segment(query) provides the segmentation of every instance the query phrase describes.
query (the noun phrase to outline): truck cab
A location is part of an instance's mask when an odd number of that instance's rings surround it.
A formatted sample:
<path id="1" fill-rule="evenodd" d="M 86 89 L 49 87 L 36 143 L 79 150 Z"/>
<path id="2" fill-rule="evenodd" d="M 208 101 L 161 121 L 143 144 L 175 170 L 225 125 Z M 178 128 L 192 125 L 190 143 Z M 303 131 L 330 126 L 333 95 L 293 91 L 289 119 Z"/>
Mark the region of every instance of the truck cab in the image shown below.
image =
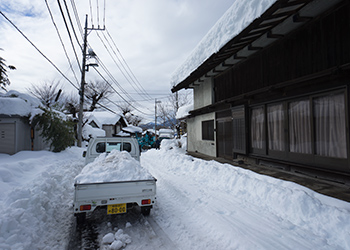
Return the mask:
<path id="1" fill-rule="evenodd" d="M 129 152 L 132 157 L 138 161 L 140 161 L 140 150 L 138 142 L 136 138 L 128 137 L 97 137 L 90 140 L 89 144 L 86 151 L 84 151 L 83 155 L 85 158 L 85 164 L 92 162 L 96 158 L 102 153 L 110 153 L 114 149 L 121 151 L 125 151 Z"/>

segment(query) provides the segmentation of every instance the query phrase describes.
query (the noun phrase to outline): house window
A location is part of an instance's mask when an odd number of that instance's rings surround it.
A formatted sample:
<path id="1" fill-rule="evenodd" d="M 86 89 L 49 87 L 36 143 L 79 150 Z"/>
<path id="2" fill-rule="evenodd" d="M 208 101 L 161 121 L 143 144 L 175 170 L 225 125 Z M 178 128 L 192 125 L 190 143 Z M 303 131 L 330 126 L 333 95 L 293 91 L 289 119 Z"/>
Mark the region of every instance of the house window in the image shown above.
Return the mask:
<path id="1" fill-rule="evenodd" d="M 310 100 L 301 100 L 299 101 L 294 101 L 289 103 L 289 107 L 288 111 L 289 117 L 289 151 L 293 153 L 297 153 L 310 154 L 312 153 L 311 124 L 310 109 Z"/>
<path id="2" fill-rule="evenodd" d="M 285 151 L 285 140 L 284 125 L 285 121 L 284 114 L 284 109 L 283 104 L 274 104 L 276 105 L 272 105 L 268 106 L 267 111 L 267 118 L 268 122 L 267 126 L 268 130 L 268 136 L 269 150 Z"/>
<path id="3" fill-rule="evenodd" d="M 259 154 L 268 155 L 275 158 L 288 159 L 294 161 L 320 163 L 330 164 L 329 161 L 324 162 L 324 158 L 332 158 L 338 160 L 343 160 L 348 158 L 348 147 L 346 126 L 347 122 L 346 97 L 345 92 L 333 92 L 326 95 L 314 95 L 304 99 L 292 100 L 275 104 L 269 104 L 251 109 L 251 125 L 250 123 L 251 152 Z M 264 151 L 265 147 L 269 150 Z M 344 166 L 348 163 L 343 162 Z M 263 139 L 266 134 L 266 140 Z"/>
<path id="4" fill-rule="evenodd" d="M 251 114 L 251 147 L 259 149 L 263 149 L 265 143 L 264 136 L 264 128 L 265 118 L 264 109 L 263 107 L 259 107 L 257 108 L 253 108 Z"/>
<path id="5" fill-rule="evenodd" d="M 214 120 L 209 120 L 207 121 L 202 121 L 202 140 L 214 140 Z"/>
<path id="6" fill-rule="evenodd" d="M 314 113 L 315 133 L 315 142 L 316 154 L 322 156 L 340 158 L 347 158 L 346 136 L 345 117 L 345 98 L 343 93 L 339 93 L 341 94 L 337 94 L 320 97 L 313 100 Z"/>

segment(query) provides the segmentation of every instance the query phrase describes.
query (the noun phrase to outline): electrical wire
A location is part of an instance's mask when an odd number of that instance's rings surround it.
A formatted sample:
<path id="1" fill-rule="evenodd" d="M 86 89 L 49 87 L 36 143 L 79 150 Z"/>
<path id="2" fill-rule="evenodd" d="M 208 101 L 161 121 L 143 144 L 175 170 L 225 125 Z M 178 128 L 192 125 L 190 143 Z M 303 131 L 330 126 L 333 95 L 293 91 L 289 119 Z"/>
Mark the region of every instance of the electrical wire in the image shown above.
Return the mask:
<path id="1" fill-rule="evenodd" d="M 126 76 L 124 72 L 114 58 L 112 54 L 108 48 L 107 47 L 107 46 L 99 34 L 98 32 L 97 35 L 100 40 L 109 54 L 116 65 L 122 74 L 129 83 L 137 93 L 138 91 L 135 87 L 131 82 L 129 78 Z M 121 63 L 120 59 L 118 57 L 119 62 Z"/>
<path id="2" fill-rule="evenodd" d="M 115 92 L 116 93 L 128 104 L 137 111 L 145 115 L 150 115 L 140 110 L 133 105 L 128 101 L 117 91 L 116 90 L 107 80 L 96 68 L 95 66 L 94 69 L 101 77 Z"/>
<path id="3" fill-rule="evenodd" d="M 90 13 L 91 19 L 92 29 L 94 26 L 93 20 L 93 16 L 92 5 L 91 0 L 89 0 L 90 9 Z"/>
<path id="4" fill-rule="evenodd" d="M 76 33 L 71 17 L 66 0 L 62 0 L 64 1 L 64 3 L 68 17 L 69 20 L 72 28 L 73 33 L 76 39 L 77 43 L 79 46 L 81 51 L 83 50 L 79 40 Z"/>
<path id="5" fill-rule="evenodd" d="M 78 90 L 80 88 L 77 88 L 71 80 L 65 76 L 59 68 L 47 57 L 44 53 L 40 51 L 38 47 L 24 34 L 11 20 L 0 10 L 0 14 L 18 31 L 35 49 L 53 66 L 72 86 Z"/>
<path id="6" fill-rule="evenodd" d="M 66 29 L 68 33 L 69 38 L 74 52 L 75 56 L 76 59 L 80 69 L 83 70 L 79 62 L 79 61 L 75 48 L 72 38 L 67 22 L 64 14 L 63 11 L 60 1 L 61 0 L 57 0 L 58 5 L 64 22 Z"/>
<path id="7" fill-rule="evenodd" d="M 97 9 L 96 11 L 97 13 L 97 22 L 98 28 L 100 28 L 99 13 L 99 2 L 100 1 L 96 0 L 97 6 L 96 10 Z"/>
<path id="8" fill-rule="evenodd" d="M 69 57 L 66 49 L 61 36 L 59 32 L 58 28 L 55 22 L 50 8 L 48 4 L 47 0 L 45 0 L 46 5 L 49 12 L 49 14 L 51 18 L 51 20 L 55 28 L 57 33 L 62 46 L 66 57 L 70 66 L 70 68 L 73 73 L 75 79 L 76 79 L 78 87 L 79 85 L 79 81 L 74 70 Z"/>
<path id="9" fill-rule="evenodd" d="M 83 39 L 83 30 L 79 17 L 75 3 L 75 1 L 74 0 L 70 0 L 71 2 L 72 7 L 76 22 L 77 22 L 78 28 L 80 33 Z"/>
<path id="10" fill-rule="evenodd" d="M 106 27 L 106 31 L 108 36 L 112 42 L 112 43 L 115 47 L 115 48 L 122 59 L 124 63 L 123 65 L 125 64 L 128 70 L 125 69 L 127 73 L 129 71 L 131 74 L 130 76 L 129 72 L 128 74 L 136 85 L 140 89 L 143 94 L 144 95 L 148 97 L 149 99 L 153 99 L 147 92 L 143 87 L 141 83 L 140 83 L 135 75 L 131 69 L 123 56 L 120 51 L 118 47 L 110 34 Z M 119 57 L 116 55 L 118 59 L 119 61 Z M 115 52 L 113 48 L 114 54 Z M 122 67 L 126 68 L 124 66 Z M 105 39 L 107 40 L 106 37 Z M 111 47 L 112 49 L 112 46 Z"/>

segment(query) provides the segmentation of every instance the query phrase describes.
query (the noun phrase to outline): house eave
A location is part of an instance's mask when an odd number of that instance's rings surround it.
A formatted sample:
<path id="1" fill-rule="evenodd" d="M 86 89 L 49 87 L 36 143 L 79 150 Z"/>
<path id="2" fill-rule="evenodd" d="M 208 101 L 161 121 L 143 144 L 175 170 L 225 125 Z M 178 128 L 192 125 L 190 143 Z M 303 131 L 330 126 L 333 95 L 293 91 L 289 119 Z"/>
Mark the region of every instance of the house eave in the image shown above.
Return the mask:
<path id="1" fill-rule="evenodd" d="M 258 18 L 251 23 L 241 32 L 222 47 L 218 52 L 213 54 L 203 63 L 182 81 L 175 85 L 171 90 L 173 93 L 183 89 L 191 88 L 202 83 L 204 78 L 213 77 L 232 67 L 241 62 L 280 39 L 282 39 L 287 35 L 324 12 L 340 3 L 342 0 L 336 0 L 332 1 L 326 0 L 320 0 L 316 1 L 308 0 L 278 0 Z"/>

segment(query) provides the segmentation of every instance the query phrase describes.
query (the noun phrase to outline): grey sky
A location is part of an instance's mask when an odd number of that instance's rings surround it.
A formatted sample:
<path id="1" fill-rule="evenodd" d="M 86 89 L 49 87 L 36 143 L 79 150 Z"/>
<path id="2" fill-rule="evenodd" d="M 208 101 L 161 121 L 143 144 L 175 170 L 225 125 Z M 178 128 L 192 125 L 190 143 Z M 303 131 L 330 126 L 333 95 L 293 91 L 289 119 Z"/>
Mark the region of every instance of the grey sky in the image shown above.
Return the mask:
<path id="1" fill-rule="evenodd" d="M 130 96 L 136 103 L 130 102 L 144 112 L 151 115 L 153 111 L 154 98 L 163 98 L 170 93 L 170 78 L 174 71 L 180 66 L 203 37 L 232 4 L 235 0 L 120 0 L 116 1 L 108 0 L 66 0 L 80 43 L 82 40 L 72 8 L 72 1 L 76 5 L 81 26 L 84 26 L 85 15 L 88 14 L 88 25 L 91 29 L 92 21 L 97 28 L 98 22 L 103 27 L 104 7 L 106 1 L 105 22 L 109 36 L 106 31 L 92 31 L 88 37 L 88 42 L 108 70 L 114 76 L 112 81 L 100 66 L 99 71 L 115 88 L 124 98 L 130 101 Z M 1 0 L 0 9 L 74 84 L 78 85 L 80 80 L 80 74 L 78 66 L 57 2 L 53 0 L 47 0 L 55 22 L 59 30 L 78 79 L 74 77 L 48 11 L 45 0 Z M 15 66 L 17 70 L 9 72 L 11 83 L 9 88 L 23 92 L 32 84 L 41 84 L 45 81 L 61 81 L 65 92 L 77 92 L 71 84 L 66 80 L 34 49 L 32 45 L 0 15 L 0 47 L 5 51 L 0 51 L 0 56 L 6 59 L 6 63 Z M 114 53 L 119 54 L 112 41 L 116 44 L 123 57 L 139 82 L 128 81 L 129 76 L 121 74 L 118 66 L 122 67 Z M 86 75 L 86 81 L 102 80 L 98 73 L 91 69 Z M 136 93 L 140 89 L 138 82 L 153 99 L 146 101 L 145 97 Z M 78 44 L 73 37 L 79 63 L 82 57 Z M 130 95 L 126 96 L 118 88 L 117 83 Z M 124 100 L 115 94 L 114 100 L 118 102 Z M 105 46 L 109 49 L 113 59 L 106 50 Z M 97 34 L 101 37 L 105 44 L 103 44 Z M 64 9 L 64 1 L 60 1 Z M 116 106 L 110 105 L 113 110 Z M 109 39 L 110 34 L 113 40 Z"/>

